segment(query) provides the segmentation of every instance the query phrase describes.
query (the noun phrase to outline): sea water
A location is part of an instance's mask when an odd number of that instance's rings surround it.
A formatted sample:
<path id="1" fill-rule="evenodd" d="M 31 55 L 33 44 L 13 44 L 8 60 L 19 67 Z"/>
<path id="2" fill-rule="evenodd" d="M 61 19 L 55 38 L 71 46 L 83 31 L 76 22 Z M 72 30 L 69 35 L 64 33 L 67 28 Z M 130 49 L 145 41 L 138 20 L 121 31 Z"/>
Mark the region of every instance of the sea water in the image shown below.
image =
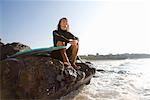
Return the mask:
<path id="1" fill-rule="evenodd" d="M 72 92 L 66 96 L 61 98 L 61 100 L 150 100 L 150 59 L 134 59 L 130 60 L 101 60 L 91 61 L 95 66 L 96 64 L 96 69 L 102 69 L 105 71 L 97 71 L 95 75 L 91 80 L 91 82 L 89 85 L 85 85 L 81 88 L 77 90 Z"/>

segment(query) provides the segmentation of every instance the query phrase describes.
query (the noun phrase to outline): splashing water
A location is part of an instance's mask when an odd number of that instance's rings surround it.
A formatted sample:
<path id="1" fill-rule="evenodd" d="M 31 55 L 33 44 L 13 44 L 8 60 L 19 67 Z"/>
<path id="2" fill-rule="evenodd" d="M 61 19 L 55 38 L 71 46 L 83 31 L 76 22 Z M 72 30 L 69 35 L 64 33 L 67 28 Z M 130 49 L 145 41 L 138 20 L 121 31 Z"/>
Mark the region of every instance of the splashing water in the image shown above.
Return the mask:
<path id="1" fill-rule="evenodd" d="M 94 64 L 97 65 L 96 69 L 103 69 L 106 71 L 97 71 L 94 78 L 93 77 L 90 84 L 85 86 L 78 90 L 74 91 L 66 96 L 61 98 L 61 100 L 150 100 L 150 59 L 140 59 L 134 60 L 136 59 L 132 60 L 109 60 L 99 61 L 101 60 L 94 61 L 90 61 Z"/>

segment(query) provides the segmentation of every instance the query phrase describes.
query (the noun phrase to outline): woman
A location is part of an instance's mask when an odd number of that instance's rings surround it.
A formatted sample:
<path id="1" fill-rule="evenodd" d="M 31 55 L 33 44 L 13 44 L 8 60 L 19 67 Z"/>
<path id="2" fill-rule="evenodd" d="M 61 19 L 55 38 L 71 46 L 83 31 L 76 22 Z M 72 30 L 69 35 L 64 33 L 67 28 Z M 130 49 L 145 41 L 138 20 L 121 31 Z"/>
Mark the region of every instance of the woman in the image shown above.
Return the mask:
<path id="1" fill-rule="evenodd" d="M 69 32 L 69 26 L 67 18 L 61 18 L 59 21 L 57 28 L 57 30 L 54 30 L 53 33 L 54 46 L 66 46 L 68 43 L 72 45 L 66 50 L 67 49 L 62 49 L 58 51 L 60 55 L 57 55 L 57 59 L 58 58 L 60 57 L 60 61 L 61 59 L 66 67 L 68 66 L 71 66 L 75 68 L 75 69 L 79 69 L 80 67 L 75 64 L 77 56 L 79 46 L 78 39 L 78 38 L 73 35 L 73 34 Z"/>

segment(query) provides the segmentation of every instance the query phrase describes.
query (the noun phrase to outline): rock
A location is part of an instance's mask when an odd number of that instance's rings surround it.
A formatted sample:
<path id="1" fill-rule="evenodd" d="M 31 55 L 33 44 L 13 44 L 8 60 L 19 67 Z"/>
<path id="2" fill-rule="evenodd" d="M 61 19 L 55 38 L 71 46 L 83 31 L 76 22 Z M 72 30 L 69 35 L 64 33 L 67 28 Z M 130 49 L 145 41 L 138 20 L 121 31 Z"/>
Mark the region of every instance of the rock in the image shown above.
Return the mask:
<path id="1" fill-rule="evenodd" d="M 101 72 L 105 72 L 105 70 L 103 69 L 98 69 L 95 71 Z"/>
<path id="2" fill-rule="evenodd" d="M 81 66 L 81 70 L 76 70 L 72 68 L 68 68 L 64 67 L 64 65 L 60 60 L 49 57 L 51 56 L 46 56 L 32 55 L 33 54 L 26 56 L 19 56 L 12 58 L 9 57 L 0 61 L 0 65 L 1 73 L 0 72 L 1 78 L 0 86 L 1 88 L 1 98 L 5 100 L 10 99 L 8 100 L 16 99 L 20 100 L 21 99 L 30 100 L 28 99 L 39 100 L 37 99 L 47 100 L 56 99 L 67 94 L 76 89 L 77 89 L 84 84 L 89 84 L 91 79 L 95 73 L 95 69 L 91 63 L 77 63 L 77 65 Z M 16 44 L 12 44 L 15 45 L 12 50 L 16 50 L 15 47 L 17 47 Z M 8 46 L 8 43 L 7 46 L 11 48 L 11 45 Z M 14 52 L 10 53 L 8 54 L 13 54 Z"/>
<path id="3" fill-rule="evenodd" d="M 4 44 L 5 43 L 0 42 L 0 46 L 1 48 Z"/>
<path id="4" fill-rule="evenodd" d="M 18 42 L 9 43 L 5 44 L 1 42 L 0 45 L 1 50 L 0 57 L 1 57 L 0 60 L 5 59 L 11 55 L 17 53 L 15 52 L 19 52 L 25 50 L 29 50 L 30 48 L 30 47 L 22 44 Z"/>

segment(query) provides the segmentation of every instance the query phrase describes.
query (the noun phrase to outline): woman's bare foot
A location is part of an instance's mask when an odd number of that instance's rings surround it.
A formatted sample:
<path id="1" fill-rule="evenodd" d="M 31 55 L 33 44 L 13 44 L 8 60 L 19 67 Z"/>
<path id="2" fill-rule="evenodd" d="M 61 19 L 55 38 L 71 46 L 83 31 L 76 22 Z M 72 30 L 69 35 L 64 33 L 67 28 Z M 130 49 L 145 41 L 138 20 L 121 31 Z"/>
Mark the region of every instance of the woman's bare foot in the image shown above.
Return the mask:
<path id="1" fill-rule="evenodd" d="M 75 69 L 80 69 L 82 67 L 75 65 L 77 64 L 72 64 L 72 67 Z"/>
<path id="2" fill-rule="evenodd" d="M 71 68 L 72 67 L 70 63 L 66 62 L 64 62 L 64 66 L 67 68 Z"/>

